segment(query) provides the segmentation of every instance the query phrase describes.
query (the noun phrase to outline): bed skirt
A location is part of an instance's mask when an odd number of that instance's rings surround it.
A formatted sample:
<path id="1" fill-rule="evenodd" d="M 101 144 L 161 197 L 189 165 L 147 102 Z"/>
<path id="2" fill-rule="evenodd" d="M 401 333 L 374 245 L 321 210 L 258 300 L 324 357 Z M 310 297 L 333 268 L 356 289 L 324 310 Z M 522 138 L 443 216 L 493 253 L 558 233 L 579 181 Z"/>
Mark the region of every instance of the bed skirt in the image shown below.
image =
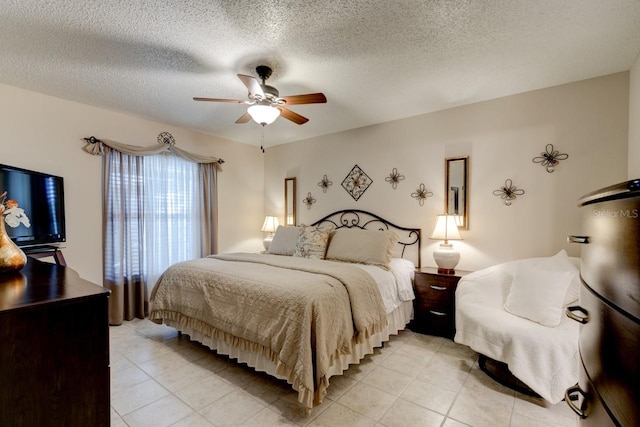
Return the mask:
<path id="1" fill-rule="evenodd" d="M 406 301 L 393 311 L 387 315 L 388 325 L 385 330 L 372 335 L 361 343 L 354 344 L 349 354 L 343 354 L 333 360 L 328 373 L 328 377 L 341 374 L 352 364 L 356 364 L 368 354 L 373 353 L 374 349 L 381 346 L 384 342 L 388 341 L 391 335 L 397 335 L 413 318 L 413 301 Z M 208 336 L 176 321 L 164 319 L 164 323 L 189 336 L 191 340 L 196 341 L 215 351 L 219 354 L 223 354 L 239 362 L 244 363 L 258 371 L 264 372 L 272 376 L 290 383 L 286 377 L 276 374 L 276 364 L 271 360 L 259 354 L 242 350 L 226 342 Z"/>

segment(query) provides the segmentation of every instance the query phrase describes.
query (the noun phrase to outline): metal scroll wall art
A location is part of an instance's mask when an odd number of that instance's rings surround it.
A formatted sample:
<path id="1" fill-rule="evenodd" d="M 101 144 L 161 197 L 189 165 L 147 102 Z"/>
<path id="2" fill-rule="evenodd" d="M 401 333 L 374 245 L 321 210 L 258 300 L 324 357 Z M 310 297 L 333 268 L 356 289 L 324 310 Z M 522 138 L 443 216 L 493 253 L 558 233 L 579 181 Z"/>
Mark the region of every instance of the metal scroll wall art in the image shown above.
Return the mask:
<path id="1" fill-rule="evenodd" d="M 316 202 L 316 199 L 312 196 L 311 192 L 308 192 L 307 196 L 303 199 L 303 203 L 307 206 L 307 209 L 311 209 L 312 205 Z"/>
<path id="2" fill-rule="evenodd" d="M 402 175 L 398 172 L 397 168 L 394 168 L 389 176 L 385 178 L 385 181 L 391 184 L 391 185 L 394 190 L 397 189 L 397 184 L 398 186 L 399 182 L 405 179 L 404 175 Z"/>
<path id="3" fill-rule="evenodd" d="M 557 150 L 555 150 L 552 144 L 547 144 L 545 148 L 546 151 L 541 153 L 541 155 L 532 159 L 533 163 L 540 163 L 544 167 L 545 167 L 547 172 L 550 173 L 554 172 L 555 168 L 559 163 L 560 160 L 566 160 L 569 156 L 565 153 L 561 153 Z"/>
<path id="4" fill-rule="evenodd" d="M 500 196 L 506 206 L 509 206 L 513 203 L 511 202 L 517 198 L 517 196 L 525 195 L 525 191 L 514 186 L 511 179 L 507 179 L 504 185 L 498 189 L 493 191 L 494 196 Z"/>
<path id="5" fill-rule="evenodd" d="M 366 190 L 373 182 L 369 176 L 357 165 L 355 165 L 342 182 L 342 186 L 352 197 L 356 202 L 363 195 Z"/>
<path id="6" fill-rule="evenodd" d="M 423 206 L 426 199 L 433 196 L 433 193 L 430 191 L 428 191 L 423 183 L 421 183 L 416 191 L 411 194 L 411 197 L 416 199 L 421 207 L 422 206 Z"/>
<path id="7" fill-rule="evenodd" d="M 323 193 L 326 193 L 329 187 L 329 186 L 333 185 L 333 182 L 329 180 L 326 174 L 325 174 L 321 180 L 321 181 L 318 182 L 317 185 L 322 188 Z"/>
<path id="8" fill-rule="evenodd" d="M 157 142 L 160 144 L 166 144 L 173 145 L 175 144 L 175 140 L 171 133 L 165 131 L 160 133 L 157 138 Z"/>

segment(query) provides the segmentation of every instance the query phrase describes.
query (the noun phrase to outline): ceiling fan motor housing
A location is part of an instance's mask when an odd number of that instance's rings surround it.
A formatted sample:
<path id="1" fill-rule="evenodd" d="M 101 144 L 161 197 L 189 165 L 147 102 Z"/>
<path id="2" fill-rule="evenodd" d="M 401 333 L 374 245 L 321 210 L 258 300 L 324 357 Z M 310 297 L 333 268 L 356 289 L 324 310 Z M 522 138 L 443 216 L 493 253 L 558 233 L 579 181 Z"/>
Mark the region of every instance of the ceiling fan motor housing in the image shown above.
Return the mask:
<path id="1" fill-rule="evenodd" d="M 256 71 L 259 77 L 263 80 L 263 85 L 265 80 L 266 80 L 270 77 L 272 73 L 272 69 L 269 67 L 264 65 L 260 65 L 256 67 Z"/>

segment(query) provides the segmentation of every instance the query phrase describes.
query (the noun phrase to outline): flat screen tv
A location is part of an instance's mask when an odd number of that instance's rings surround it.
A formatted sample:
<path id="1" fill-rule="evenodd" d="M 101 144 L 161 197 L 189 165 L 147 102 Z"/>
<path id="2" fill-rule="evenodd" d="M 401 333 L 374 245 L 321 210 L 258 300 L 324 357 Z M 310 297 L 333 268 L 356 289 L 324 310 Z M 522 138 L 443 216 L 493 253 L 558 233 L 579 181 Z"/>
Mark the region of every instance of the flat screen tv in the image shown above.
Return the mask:
<path id="1" fill-rule="evenodd" d="M 22 224 L 14 228 L 6 225 L 7 235 L 19 246 L 30 246 L 55 244 L 66 241 L 65 224 L 64 197 L 64 186 L 62 177 L 0 164 L 0 194 L 7 190 L 7 199 L 16 200 L 30 221 L 30 227 L 26 227 Z"/>

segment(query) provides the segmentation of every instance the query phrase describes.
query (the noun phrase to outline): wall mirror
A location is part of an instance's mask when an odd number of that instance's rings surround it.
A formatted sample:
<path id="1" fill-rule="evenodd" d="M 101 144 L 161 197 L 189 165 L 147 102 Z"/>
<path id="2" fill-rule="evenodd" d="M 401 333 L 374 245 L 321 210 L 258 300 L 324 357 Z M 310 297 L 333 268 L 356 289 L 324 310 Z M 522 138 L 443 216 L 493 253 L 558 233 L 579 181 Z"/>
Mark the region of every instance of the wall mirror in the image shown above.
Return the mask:
<path id="1" fill-rule="evenodd" d="M 469 211 L 468 188 L 469 166 L 469 156 L 462 156 L 460 157 L 451 157 L 445 159 L 445 212 L 450 215 L 454 215 L 458 217 L 458 228 L 467 230 L 469 227 Z"/>
<path id="2" fill-rule="evenodd" d="M 284 215 L 285 225 L 290 226 L 296 226 L 296 177 L 291 177 L 289 178 L 285 178 L 284 182 L 285 194 L 284 198 L 285 204 L 285 210 Z"/>

